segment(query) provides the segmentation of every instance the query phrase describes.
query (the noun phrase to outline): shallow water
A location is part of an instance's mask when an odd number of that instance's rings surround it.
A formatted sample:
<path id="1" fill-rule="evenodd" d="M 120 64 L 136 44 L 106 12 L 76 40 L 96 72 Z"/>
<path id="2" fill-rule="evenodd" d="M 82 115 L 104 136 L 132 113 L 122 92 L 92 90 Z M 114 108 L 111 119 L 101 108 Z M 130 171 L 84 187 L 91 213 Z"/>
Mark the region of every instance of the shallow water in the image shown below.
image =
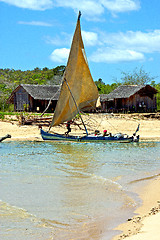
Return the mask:
<path id="1" fill-rule="evenodd" d="M 67 240 L 71 239 L 86 240 L 104 240 L 111 239 L 115 232 L 111 230 L 122 221 L 125 221 L 129 217 L 140 202 L 134 191 L 134 185 L 137 184 L 137 180 L 142 179 L 159 174 L 160 166 L 160 142 L 146 142 L 125 144 L 121 143 L 67 143 L 45 142 L 2 142 L 0 145 L 0 220 L 1 227 L 0 236 L 0 240 L 8 240 L 12 239 L 21 240 Z"/>

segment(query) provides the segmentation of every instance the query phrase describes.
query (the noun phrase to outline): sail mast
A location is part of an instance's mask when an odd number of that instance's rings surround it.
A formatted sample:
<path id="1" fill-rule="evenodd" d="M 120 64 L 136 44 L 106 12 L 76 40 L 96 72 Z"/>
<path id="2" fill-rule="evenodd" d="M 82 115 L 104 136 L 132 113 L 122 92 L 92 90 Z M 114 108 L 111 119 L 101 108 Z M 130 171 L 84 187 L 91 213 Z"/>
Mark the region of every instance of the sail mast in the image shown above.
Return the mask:
<path id="1" fill-rule="evenodd" d="M 98 90 L 94 82 L 90 72 L 85 52 L 82 38 L 81 33 L 80 20 L 81 12 L 79 12 L 76 28 L 74 33 L 70 51 L 66 68 L 63 77 L 60 94 L 55 110 L 54 114 L 50 128 L 64 122 L 69 121 L 75 117 L 79 112 L 80 118 L 81 116 L 80 111 L 84 111 L 89 110 L 95 108 L 98 96 Z M 87 130 L 82 118 L 81 120 L 88 136 Z"/>
<path id="2" fill-rule="evenodd" d="M 79 115 L 81 119 L 83 125 L 85 129 L 87 136 L 88 134 L 88 132 L 82 117 L 78 106 L 74 97 L 70 88 L 66 79 L 65 77 L 64 80 L 66 83 L 71 95 L 77 109 Z M 79 10 L 78 21 L 80 21 L 81 14 L 81 10 L 80 12 Z"/>
<path id="3" fill-rule="evenodd" d="M 88 132 L 83 120 L 78 106 L 74 97 L 70 88 L 66 79 L 63 80 L 66 82 L 66 83 L 71 95 L 77 109 L 79 115 L 81 119 L 83 125 L 85 129 L 87 136 L 88 134 Z"/>

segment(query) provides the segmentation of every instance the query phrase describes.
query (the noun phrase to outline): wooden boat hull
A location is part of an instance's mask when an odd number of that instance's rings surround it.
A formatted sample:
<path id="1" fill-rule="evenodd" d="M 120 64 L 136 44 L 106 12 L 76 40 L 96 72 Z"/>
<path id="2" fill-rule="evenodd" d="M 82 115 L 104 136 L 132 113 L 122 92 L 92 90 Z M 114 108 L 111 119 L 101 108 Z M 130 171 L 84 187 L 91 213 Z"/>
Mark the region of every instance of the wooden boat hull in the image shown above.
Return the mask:
<path id="1" fill-rule="evenodd" d="M 111 136 L 105 136 L 105 137 L 98 135 L 99 136 L 90 135 L 81 137 L 77 136 L 68 136 L 60 134 L 55 133 L 55 134 L 50 133 L 46 132 L 45 131 L 41 129 L 40 132 L 43 139 L 43 140 L 58 141 L 71 141 L 88 142 L 121 142 L 127 143 L 129 142 L 133 142 L 133 137 Z"/>

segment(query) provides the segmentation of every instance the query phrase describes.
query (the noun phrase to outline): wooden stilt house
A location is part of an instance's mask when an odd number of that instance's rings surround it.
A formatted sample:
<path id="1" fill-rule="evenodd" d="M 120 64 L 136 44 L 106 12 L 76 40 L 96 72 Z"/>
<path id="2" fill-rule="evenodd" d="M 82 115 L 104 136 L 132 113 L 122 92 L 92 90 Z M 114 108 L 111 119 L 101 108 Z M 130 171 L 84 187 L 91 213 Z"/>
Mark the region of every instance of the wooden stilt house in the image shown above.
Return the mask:
<path id="1" fill-rule="evenodd" d="M 53 112 L 57 103 L 57 101 L 59 97 L 59 85 L 35 85 L 25 84 L 21 84 L 13 91 L 8 100 L 8 102 L 14 104 L 14 111 L 21 112 L 21 111 L 38 112 L 43 112 L 47 106 L 49 102 L 49 101 L 52 97 L 52 100 L 49 108 L 48 111 Z"/>
<path id="2" fill-rule="evenodd" d="M 149 85 L 122 85 L 110 93 L 108 94 L 102 94 L 100 95 L 100 99 L 102 107 L 102 111 L 109 112 L 154 112 L 157 110 L 156 99 L 156 94 L 158 91 L 154 88 Z"/>

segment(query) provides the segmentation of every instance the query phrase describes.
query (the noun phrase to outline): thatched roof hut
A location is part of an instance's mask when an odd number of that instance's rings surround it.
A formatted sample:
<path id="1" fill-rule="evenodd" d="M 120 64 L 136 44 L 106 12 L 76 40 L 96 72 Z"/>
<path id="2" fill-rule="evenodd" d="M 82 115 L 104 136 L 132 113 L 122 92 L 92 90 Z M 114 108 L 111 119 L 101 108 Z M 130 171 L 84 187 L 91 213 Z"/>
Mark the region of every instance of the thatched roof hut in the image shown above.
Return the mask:
<path id="1" fill-rule="evenodd" d="M 60 86 L 58 85 L 39 85 L 25 84 L 21 84 L 12 92 L 8 100 L 9 103 L 13 103 L 14 105 L 14 110 L 17 111 L 25 111 L 25 110 L 33 112 L 42 112 L 47 106 L 50 99 L 52 99 L 52 102 L 49 109 L 50 111 L 54 111 L 57 101 L 59 97 L 59 92 Z"/>
<path id="2" fill-rule="evenodd" d="M 156 96 L 155 96 L 158 91 L 154 88 L 149 85 L 121 85 L 109 94 L 101 94 L 100 96 L 100 100 L 102 105 L 102 109 L 105 111 L 111 111 L 115 112 L 124 111 L 122 112 L 129 111 L 135 111 L 133 112 L 142 111 L 154 111 L 157 109 L 156 102 Z"/>

